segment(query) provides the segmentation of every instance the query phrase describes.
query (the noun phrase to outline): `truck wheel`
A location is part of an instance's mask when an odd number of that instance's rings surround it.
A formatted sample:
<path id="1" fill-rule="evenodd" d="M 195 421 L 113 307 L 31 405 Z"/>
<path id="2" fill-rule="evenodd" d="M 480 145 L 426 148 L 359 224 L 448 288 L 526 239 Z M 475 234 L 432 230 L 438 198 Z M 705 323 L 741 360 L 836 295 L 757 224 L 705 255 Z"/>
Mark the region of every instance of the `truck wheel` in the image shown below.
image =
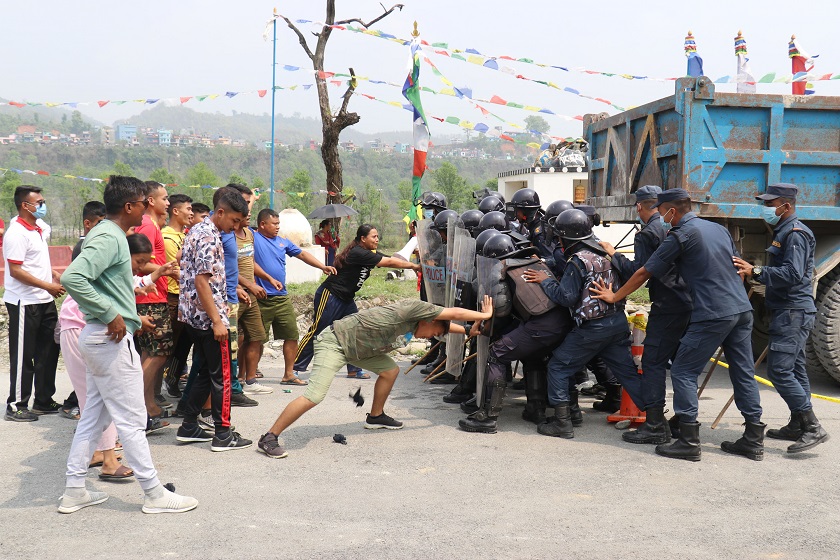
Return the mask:
<path id="1" fill-rule="evenodd" d="M 812 379 L 820 377 L 830 377 L 827 371 L 820 360 L 815 349 L 814 332 L 812 332 L 811 336 L 807 339 L 805 348 L 806 366 L 807 375 Z"/>
<path id="2" fill-rule="evenodd" d="M 753 359 L 757 360 L 769 343 L 769 315 L 765 306 L 765 301 L 762 295 L 756 294 L 752 296 L 751 301 L 753 308 L 753 327 L 751 340 L 753 353 Z"/>
<path id="3" fill-rule="evenodd" d="M 840 271 L 835 270 L 827 276 L 830 283 L 821 281 L 817 296 L 817 315 L 816 322 L 812 335 L 814 349 L 819 360 L 829 375 L 836 380 L 840 382 Z"/>

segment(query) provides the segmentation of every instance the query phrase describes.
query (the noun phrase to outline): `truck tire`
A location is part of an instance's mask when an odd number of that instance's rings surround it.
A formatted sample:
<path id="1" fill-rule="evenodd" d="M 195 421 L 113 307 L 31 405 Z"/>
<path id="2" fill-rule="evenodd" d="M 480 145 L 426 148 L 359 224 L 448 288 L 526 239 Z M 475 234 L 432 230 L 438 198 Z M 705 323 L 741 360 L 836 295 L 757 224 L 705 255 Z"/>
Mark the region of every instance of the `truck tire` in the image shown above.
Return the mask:
<path id="1" fill-rule="evenodd" d="M 821 377 L 826 378 L 831 378 L 827 371 L 820 361 L 815 348 L 814 334 L 813 330 L 811 336 L 807 339 L 805 348 L 806 370 L 809 378 L 813 379 Z"/>
<path id="2" fill-rule="evenodd" d="M 831 377 L 840 382 L 840 271 L 834 270 L 825 277 L 826 282 L 821 281 L 816 298 L 817 310 L 816 324 L 812 333 L 813 347 L 820 362 L 826 371 Z"/>
<path id="3" fill-rule="evenodd" d="M 753 327 L 751 340 L 753 353 L 753 359 L 757 360 L 769 343 L 769 315 L 765 306 L 765 300 L 763 295 L 754 294 L 751 299 L 751 303 L 753 307 Z"/>

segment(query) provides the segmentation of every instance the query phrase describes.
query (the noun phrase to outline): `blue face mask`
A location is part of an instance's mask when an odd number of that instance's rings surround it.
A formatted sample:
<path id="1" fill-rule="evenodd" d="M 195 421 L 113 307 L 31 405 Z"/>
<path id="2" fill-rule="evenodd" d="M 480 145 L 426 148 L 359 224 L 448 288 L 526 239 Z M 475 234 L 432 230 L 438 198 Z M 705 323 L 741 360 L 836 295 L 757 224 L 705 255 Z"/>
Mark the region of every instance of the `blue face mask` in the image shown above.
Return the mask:
<path id="1" fill-rule="evenodd" d="M 762 209 L 762 217 L 766 223 L 772 226 L 777 224 L 780 220 L 781 216 L 776 214 L 776 207 L 768 206 L 764 206 Z"/>
<path id="2" fill-rule="evenodd" d="M 46 215 L 47 210 L 46 205 L 46 203 L 44 203 L 37 207 L 36 208 L 35 212 L 32 213 L 35 218 L 38 219 L 43 219 Z"/>
<path id="3" fill-rule="evenodd" d="M 434 210 L 423 210 L 423 215 L 425 219 L 432 219 L 434 216 Z"/>
<path id="4" fill-rule="evenodd" d="M 670 222 L 665 221 L 665 219 L 661 214 L 659 217 L 660 222 L 662 226 L 666 232 L 670 231 L 673 226 Z"/>

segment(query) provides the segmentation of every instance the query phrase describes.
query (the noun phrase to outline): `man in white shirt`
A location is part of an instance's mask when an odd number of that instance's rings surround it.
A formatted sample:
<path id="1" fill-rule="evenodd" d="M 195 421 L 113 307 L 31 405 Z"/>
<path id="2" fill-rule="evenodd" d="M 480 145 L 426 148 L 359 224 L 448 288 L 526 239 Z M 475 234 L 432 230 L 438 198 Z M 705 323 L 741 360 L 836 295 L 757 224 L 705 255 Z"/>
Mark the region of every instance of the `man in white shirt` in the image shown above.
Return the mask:
<path id="1" fill-rule="evenodd" d="M 54 299 L 63 294 L 64 290 L 59 282 L 60 275 L 51 269 L 48 246 L 41 227 L 36 223 L 46 215 L 46 203 L 39 187 L 23 185 L 16 188 L 13 198 L 19 215 L 9 224 L 4 236 L 5 284 L 4 300 L 9 316 L 10 376 L 10 394 L 7 400 L 5 419 L 10 421 L 29 422 L 37 420 L 40 414 L 58 413 L 61 405 L 53 400 L 59 347 L 53 338 L 58 316 Z M 32 410 L 29 410 L 29 401 L 34 381 L 35 397 Z"/>

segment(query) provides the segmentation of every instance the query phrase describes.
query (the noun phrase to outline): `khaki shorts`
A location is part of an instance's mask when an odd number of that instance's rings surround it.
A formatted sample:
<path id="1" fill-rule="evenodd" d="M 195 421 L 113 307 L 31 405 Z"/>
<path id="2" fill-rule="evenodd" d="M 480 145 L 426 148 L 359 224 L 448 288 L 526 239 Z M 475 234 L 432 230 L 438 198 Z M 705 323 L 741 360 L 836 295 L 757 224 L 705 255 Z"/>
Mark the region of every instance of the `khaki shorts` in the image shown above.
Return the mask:
<path id="1" fill-rule="evenodd" d="M 299 336 L 296 314 L 289 296 L 269 296 L 266 298 L 258 301 L 264 329 L 266 335 L 273 331 L 274 340 L 298 340 Z"/>
<path id="2" fill-rule="evenodd" d="M 151 316 L 156 328 L 150 332 L 144 332 L 137 335 L 139 349 L 151 356 L 167 356 L 171 354 L 174 347 L 174 342 L 173 333 L 168 305 L 167 303 L 154 303 L 150 304 L 136 304 L 138 315 L 144 315 Z"/>
<path id="3" fill-rule="evenodd" d="M 231 361 L 237 360 L 238 350 L 238 340 L 239 336 L 237 327 L 238 319 L 239 304 L 235 304 L 228 302 L 229 338 L 229 348 L 231 357 Z"/>
<path id="4" fill-rule="evenodd" d="M 238 323 L 239 331 L 244 337 L 244 342 L 265 342 L 267 338 L 266 335 L 260 308 L 258 304 L 252 300 L 252 304 L 248 306 L 241 304 Z"/>
<path id="5" fill-rule="evenodd" d="M 336 373 L 349 362 L 333 331 L 330 327 L 315 337 L 313 367 L 312 372 L 309 378 L 309 383 L 303 396 L 315 404 L 320 403 L 326 395 Z M 354 360 L 354 365 L 374 372 L 378 374 L 398 367 L 394 360 L 387 355 L 384 354 L 361 360 Z"/>

